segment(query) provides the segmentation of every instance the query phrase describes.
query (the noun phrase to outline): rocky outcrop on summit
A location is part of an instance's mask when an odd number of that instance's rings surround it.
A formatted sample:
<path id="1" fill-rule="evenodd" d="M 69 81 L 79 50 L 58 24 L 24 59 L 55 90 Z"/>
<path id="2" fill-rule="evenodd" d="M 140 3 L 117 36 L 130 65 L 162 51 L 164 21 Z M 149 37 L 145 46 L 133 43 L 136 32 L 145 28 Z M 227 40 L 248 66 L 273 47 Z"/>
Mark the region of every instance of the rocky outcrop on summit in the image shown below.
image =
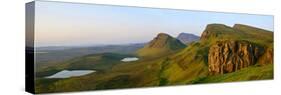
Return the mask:
<path id="1" fill-rule="evenodd" d="M 217 41 L 215 44 L 210 47 L 208 57 L 209 72 L 212 74 L 221 74 L 233 72 L 246 67 L 256 64 L 258 59 L 263 53 L 263 48 L 257 46 L 247 41 Z"/>

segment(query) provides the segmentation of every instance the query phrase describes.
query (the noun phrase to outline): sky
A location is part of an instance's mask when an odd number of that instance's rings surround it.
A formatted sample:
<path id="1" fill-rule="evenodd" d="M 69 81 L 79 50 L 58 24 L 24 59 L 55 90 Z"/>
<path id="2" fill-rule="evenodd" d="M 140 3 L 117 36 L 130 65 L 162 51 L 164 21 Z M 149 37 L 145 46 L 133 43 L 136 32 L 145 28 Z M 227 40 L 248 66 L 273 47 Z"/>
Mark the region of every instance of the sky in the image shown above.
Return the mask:
<path id="1" fill-rule="evenodd" d="M 102 5 L 89 4 L 69 3 L 40 1 L 36 1 L 35 6 L 35 47 L 50 46 L 78 46 L 101 45 L 108 45 L 127 44 L 148 42 L 154 38 L 159 33 L 166 33 L 174 37 L 183 32 L 190 33 L 200 36 L 207 24 L 218 23 L 232 26 L 237 23 L 244 24 L 265 29 L 268 30 L 273 31 L 273 16 L 265 15 L 256 15 L 212 12 L 198 11 L 180 10 L 166 9 L 148 8 Z"/>

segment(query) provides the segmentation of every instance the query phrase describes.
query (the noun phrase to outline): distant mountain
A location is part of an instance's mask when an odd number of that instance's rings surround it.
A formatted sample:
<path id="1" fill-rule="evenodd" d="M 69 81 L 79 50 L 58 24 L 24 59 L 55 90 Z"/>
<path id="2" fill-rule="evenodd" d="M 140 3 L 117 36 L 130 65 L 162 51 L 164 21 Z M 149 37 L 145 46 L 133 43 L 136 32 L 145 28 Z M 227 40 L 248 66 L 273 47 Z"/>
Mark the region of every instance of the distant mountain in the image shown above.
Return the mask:
<path id="1" fill-rule="evenodd" d="M 140 56 L 151 56 L 156 54 L 159 55 L 177 50 L 182 49 L 186 47 L 182 42 L 177 39 L 176 39 L 169 35 L 164 33 L 159 33 L 156 37 L 142 48 L 137 51 L 137 54 Z"/>
<path id="2" fill-rule="evenodd" d="M 177 38 L 179 40 L 183 43 L 186 44 L 191 42 L 196 41 L 200 39 L 200 37 L 193 34 L 187 33 L 180 33 Z"/>

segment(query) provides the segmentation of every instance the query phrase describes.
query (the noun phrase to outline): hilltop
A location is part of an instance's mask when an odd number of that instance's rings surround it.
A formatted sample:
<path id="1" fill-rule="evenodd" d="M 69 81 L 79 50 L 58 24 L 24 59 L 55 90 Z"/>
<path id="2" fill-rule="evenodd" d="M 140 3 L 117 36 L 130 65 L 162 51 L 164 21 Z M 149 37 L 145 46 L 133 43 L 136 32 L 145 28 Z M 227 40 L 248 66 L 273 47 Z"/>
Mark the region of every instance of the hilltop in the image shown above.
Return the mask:
<path id="1" fill-rule="evenodd" d="M 186 47 L 185 44 L 181 43 L 178 39 L 176 39 L 169 35 L 164 33 L 159 33 L 156 37 L 147 44 L 142 48 L 137 51 L 137 54 L 140 56 L 152 56 L 165 54 L 178 50 L 182 49 Z"/>

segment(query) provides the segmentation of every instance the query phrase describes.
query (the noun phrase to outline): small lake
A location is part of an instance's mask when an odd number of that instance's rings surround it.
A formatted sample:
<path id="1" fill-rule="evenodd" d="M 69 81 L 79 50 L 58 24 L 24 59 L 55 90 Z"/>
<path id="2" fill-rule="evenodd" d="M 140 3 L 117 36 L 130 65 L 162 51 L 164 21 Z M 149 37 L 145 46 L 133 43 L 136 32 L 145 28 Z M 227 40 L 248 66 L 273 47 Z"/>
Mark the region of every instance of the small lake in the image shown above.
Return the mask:
<path id="1" fill-rule="evenodd" d="M 44 78 L 68 78 L 73 77 L 86 75 L 97 71 L 91 70 L 64 70 L 62 71 L 61 71 L 53 75 L 46 77 Z"/>
<path id="2" fill-rule="evenodd" d="M 127 57 L 125 58 L 124 58 L 120 61 L 127 62 L 136 61 L 140 59 L 136 57 Z"/>

